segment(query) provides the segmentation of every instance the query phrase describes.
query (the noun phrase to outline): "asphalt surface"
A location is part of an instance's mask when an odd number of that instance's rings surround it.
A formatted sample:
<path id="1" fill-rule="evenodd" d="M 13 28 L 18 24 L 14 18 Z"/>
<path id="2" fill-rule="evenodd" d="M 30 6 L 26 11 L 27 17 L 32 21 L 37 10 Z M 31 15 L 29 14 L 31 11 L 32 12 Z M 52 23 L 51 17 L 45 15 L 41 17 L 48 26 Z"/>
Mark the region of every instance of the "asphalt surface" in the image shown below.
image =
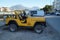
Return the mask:
<path id="1" fill-rule="evenodd" d="M 47 24 L 51 25 L 51 27 L 52 27 L 60 33 L 60 16 L 45 16 Z"/>
<path id="2" fill-rule="evenodd" d="M 16 32 L 9 32 L 8 29 L 6 29 L 0 30 L 0 40 L 60 40 L 60 36 L 58 32 L 52 28 L 50 27 L 48 27 L 44 29 L 43 33 L 39 34 L 35 33 L 33 30 L 21 29 Z"/>
<path id="3" fill-rule="evenodd" d="M 2 25 L 4 25 L 4 22 L 0 21 L 1 24 L 0 24 L 0 40 L 60 40 L 60 33 L 56 32 L 58 31 L 56 30 L 51 26 L 49 22 L 47 22 L 47 26 L 44 30 L 43 33 L 39 34 L 35 33 L 33 30 L 27 29 L 20 29 L 16 32 L 11 32 L 7 30 L 9 29 L 6 29 L 6 26 L 1 26 Z M 51 18 L 51 16 L 46 16 L 46 18 L 50 18 L 49 17 Z M 54 15 L 53 17 L 55 17 Z"/>

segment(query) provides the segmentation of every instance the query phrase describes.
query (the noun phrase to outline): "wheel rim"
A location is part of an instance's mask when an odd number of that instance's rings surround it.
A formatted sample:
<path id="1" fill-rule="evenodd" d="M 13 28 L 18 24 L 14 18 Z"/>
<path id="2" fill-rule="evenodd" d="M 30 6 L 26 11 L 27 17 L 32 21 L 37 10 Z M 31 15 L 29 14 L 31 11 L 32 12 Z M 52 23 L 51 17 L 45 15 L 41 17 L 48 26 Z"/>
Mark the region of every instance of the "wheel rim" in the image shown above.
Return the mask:
<path id="1" fill-rule="evenodd" d="M 14 24 L 10 25 L 10 29 L 9 27 L 10 31 L 15 31 L 16 29 L 16 25 L 15 26 Z"/>
<path id="2" fill-rule="evenodd" d="M 40 33 L 42 31 L 42 27 L 41 29 L 40 25 L 39 25 L 35 27 L 35 31 L 38 33 Z"/>
<path id="3" fill-rule="evenodd" d="M 10 27 L 11 32 L 12 31 L 15 31 L 15 28 L 14 27 Z"/>
<path id="4" fill-rule="evenodd" d="M 42 31 L 40 28 L 35 28 L 35 30 L 38 34 L 39 33 Z"/>

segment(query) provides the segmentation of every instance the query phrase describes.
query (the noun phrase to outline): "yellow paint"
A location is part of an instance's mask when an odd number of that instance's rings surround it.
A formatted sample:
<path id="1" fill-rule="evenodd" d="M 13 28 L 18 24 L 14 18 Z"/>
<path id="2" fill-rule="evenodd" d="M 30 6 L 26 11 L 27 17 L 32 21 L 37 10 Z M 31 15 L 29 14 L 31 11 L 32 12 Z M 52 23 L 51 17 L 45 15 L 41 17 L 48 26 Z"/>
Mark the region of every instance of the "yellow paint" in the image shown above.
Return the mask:
<path id="1" fill-rule="evenodd" d="M 25 21 L 25 20 L 20 20 L 18 15 L 20 14 L 16 14 L 16 17 L 18 18 L 11 17 L 7 17 L 6 20 L 6 24 L 10 23 L 8 22 L 12 20 L 17 21 L 15 22 L 19 25 L 17 26 L 25 26 L 23 27 L 27 26 L 34 27 L 34 24 L 37 22 L 45 22 L 45 18 L 43 17 L 32 17 L 28 16 L 26 20 L 27 22 L 28 23 L 21 23 Z"/>

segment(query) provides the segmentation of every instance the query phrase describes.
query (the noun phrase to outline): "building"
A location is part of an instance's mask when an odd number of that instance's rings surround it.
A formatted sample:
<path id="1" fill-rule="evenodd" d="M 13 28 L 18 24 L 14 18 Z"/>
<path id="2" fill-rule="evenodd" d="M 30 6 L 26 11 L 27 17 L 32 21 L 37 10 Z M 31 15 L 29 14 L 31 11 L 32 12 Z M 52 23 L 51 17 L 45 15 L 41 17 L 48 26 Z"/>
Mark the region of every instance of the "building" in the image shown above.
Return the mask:
<path id="1" fill-rule="evenodd" d="M 1 6 L 0 11 L 4 12 L 11 11 L 8 7 L 2 7 Z"/>
<path id="2" fill-rule="evenodd" d="M 0 11 L 1 13 L 1 9 L 0 7 Z"/>
<path id="3" fill-rule="evenodd" d="M 54 0 L 53 5 L 54 9 L 56 10 L 60 10 L 60 0 Z"/>

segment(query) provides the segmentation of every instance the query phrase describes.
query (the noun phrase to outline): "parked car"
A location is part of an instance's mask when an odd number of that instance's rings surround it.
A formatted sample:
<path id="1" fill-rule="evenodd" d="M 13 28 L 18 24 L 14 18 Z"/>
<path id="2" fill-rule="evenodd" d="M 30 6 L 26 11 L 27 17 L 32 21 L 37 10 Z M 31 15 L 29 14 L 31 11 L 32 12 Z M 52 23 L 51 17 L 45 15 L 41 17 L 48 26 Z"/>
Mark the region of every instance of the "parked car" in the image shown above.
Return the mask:
<path id="1" fill-rule="evenodd" d="M 32 10 L 29 12 L 31 16 L 44 16 L 45 14 L 43 10 Z"/>
<path id="2" fill-rule="evenodd" d="M 58 16 L 60 16 L 60 12 L 57 11 L 56 14 Z"/>

